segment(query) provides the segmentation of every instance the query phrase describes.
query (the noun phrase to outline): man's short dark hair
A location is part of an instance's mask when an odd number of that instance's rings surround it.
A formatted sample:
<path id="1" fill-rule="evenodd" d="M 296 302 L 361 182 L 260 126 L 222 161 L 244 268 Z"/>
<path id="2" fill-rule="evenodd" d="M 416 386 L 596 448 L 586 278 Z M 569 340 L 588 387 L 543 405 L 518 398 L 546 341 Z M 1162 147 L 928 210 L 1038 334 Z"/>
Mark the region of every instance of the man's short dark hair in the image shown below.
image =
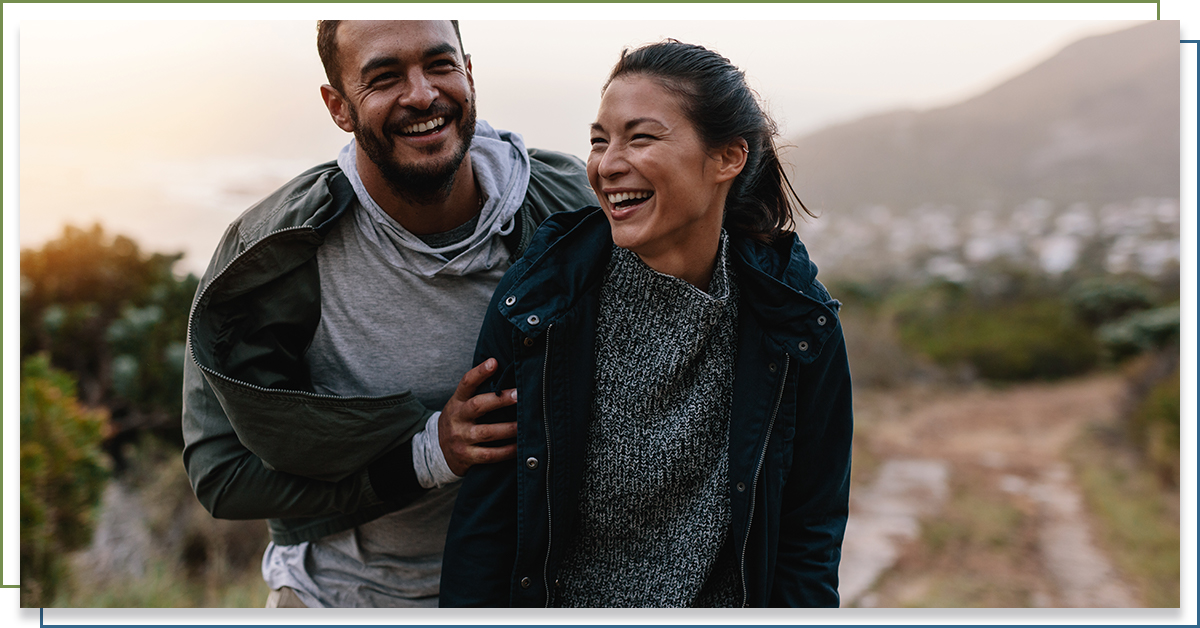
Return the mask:
<path id="1" fill-rule="evenodd" d="M 336 34 L 339 26 L 343 20 L 317 20 L 317 41 L 318 53 L 329 82 L 339 92 L 343 92 L 343 87 L 341 83 L 341 70 L 337 56 L 337 43 Z M 463 45 L 458 20 L 450 20 L 458 40 L 460 53 L 465 59 L 465 49 Z"/>

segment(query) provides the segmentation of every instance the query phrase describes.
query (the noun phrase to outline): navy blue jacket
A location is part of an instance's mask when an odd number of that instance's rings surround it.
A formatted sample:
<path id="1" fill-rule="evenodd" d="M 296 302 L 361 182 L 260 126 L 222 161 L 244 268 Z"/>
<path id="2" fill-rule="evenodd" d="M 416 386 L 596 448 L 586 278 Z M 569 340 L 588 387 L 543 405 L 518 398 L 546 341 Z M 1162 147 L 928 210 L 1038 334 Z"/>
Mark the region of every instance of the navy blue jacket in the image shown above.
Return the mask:
<path id="1" fill-rule="evenodd" d="M 517 461 L 474 466 L 464 479 L 452 517 L 444 555 L 440 600 L 442 606 L 553 606 L 557 572 L 577 525 L 579 492 L 583 474 L 593 386 L 595 335 L 599 289 L 612 248 L 610 225 L 598 207 L 550 216 L 541 226 L 523 257 L 511 267 L 495 292 L 484 321 L 474 361 L 495 357 L 500 367 L 484 389 L 518 388 L 519 403 L 488 416 L 486 421 L 518 421 Z M 838 606 L 838 564 L 847 515 L 852 427 L 851 383 L 844 341 L 834 302 L 816 278 L 816 267 L 795 235 L 770 247 L 746 238 L 731 237 L 731 257 L 740 289 L 738 340 L 729 440 L 729 493 L 733 507 L 729 535 L 739 558 L 745 606 Z"/>

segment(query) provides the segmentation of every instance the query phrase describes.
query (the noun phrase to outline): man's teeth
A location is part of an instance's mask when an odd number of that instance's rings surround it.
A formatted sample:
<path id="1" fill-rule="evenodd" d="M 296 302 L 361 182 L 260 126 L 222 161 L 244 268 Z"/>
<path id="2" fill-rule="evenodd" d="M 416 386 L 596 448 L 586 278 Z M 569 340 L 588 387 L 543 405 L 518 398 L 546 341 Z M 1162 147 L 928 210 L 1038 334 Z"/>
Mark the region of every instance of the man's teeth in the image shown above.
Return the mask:
<path id="1" fill-rule="evenodd" d="M 610 204 L 615 205 L 626 201 L 648 199 L 653 193 L 646 191 L 639 191 L 637 192 L 627 192 L 612 194 L 606 194 Z"/>
<path id="2" fill-rule="evenodd" d="M 404 134 L 412 134 L 425 132 L 442 126 L 445 121 L 443 116 L 429 121 L 415 124 L 404 128 L 400 131 Z"/>

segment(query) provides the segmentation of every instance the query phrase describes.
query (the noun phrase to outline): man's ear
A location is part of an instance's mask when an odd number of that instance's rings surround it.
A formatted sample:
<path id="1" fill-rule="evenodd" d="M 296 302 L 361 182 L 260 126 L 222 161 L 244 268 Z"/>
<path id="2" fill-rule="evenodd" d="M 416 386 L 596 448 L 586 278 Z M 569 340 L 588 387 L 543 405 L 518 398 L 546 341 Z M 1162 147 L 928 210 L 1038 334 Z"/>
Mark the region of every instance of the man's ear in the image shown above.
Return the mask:
<path id="1" fill-rule="evenodd" d="M 336 88 L 328 84 L 323 84 L 320 89 L 323 100 L 333 120 L 338 127 L 347 132 L 353 132 L 355 127 L 352 116 L 350 114 L 350 105 Z"/>
<path id="2" fill-rule="evenodd" d="M 474 89 L 472 61 L 470 54 L 464 54 L 464 65 L 468 82 L 472 89 Z"/>
<path id="3" fill-rule="evenodd" d="M 738 138 L 714 152 L 713 157 L 718 161 L 717 182 L 729 181 L 739 175 L 746 165 L 748 154 L 748 143 L 742 138 Z"/>

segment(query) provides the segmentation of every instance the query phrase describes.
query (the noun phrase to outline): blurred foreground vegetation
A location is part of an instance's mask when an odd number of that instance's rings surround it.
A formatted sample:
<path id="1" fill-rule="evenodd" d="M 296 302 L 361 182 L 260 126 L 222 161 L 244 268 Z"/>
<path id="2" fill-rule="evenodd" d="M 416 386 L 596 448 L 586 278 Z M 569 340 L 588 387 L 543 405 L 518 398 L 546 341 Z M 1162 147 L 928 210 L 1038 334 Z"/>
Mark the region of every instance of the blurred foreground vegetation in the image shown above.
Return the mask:
<path id="1" fill-rule="evenodd" d="M 21 598 L 23 606 L 122 607 L 261 606 L 267 593 L 257 569 L 268 536 L 263 522 L 214 521 L 197 503 L 181 464 L 180 397 L 188 312 L 198 281 L 194 275 L 176 276 L 174 266 L 181 256 L 145 252 L 129 238 L 107 234 L 98 225 L 86 230 L 67 226 L 60 237 L 39 248 L 21 252 L 21 468 Z"/>
<path id="2" fill-rule="evenodd" d="M 21 606 L 43 606 L 46 601 L 52 600 L 67 577 L 65 558 L 68 552 L 85 547 L 92 539 L 94 513 L 107 476 L 107 464 L 99 448 L 107 427 L 107 414 L 101 410 L 89 410 L 80 405 L 75 396 L 75 384 L 70 376 L 50 366 L 44 354 L 25 359 L 21 375 L 20 448 Z"/>
<path id="3" fill-rule="evenodd" d="M 182 254 L 144 253 L 135 242 L 124 236 L 106 234 L 98 224 L 86 230 L 67 226 L 60 237 L 37 249 L 21 250 L 21 357 L 45 352 L 53 366 L 70 372 L 77 382 L 80 402 L 88 406 L 102 406 L 110 410 L 110 444 L 130 441 L 146 430 L 178 443 L 181 438 L 178 427 L 181 408 L 182 370 L 189 307 L 199 280 L 192 274 L 178 278 L 172 269 Z M 120 455 L 112 447 L 109 454 Z"/>

